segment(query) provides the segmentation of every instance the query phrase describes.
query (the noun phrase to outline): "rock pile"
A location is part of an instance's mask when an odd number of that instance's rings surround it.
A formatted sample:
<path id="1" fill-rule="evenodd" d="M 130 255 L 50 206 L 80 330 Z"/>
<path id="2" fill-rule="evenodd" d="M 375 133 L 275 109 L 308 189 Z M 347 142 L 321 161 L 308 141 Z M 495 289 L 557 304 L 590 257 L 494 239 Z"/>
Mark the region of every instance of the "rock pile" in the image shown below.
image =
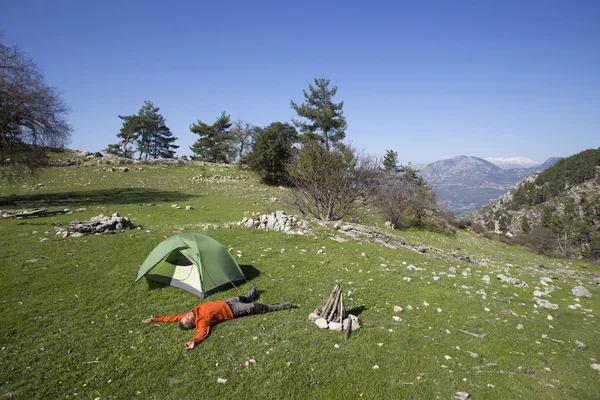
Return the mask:
<path id="1" fill-rule="evenodd" d="M 277 211 L 270 214 L 263 214 L 255 218 L 250 218 L 246 217 L 237 225 L 243 225 L 250 228 L 256 228 L 269 230 L 282 231 L 291 234 L 301 234 L 301 235 L 309 233 L 308 226 L 305 221 L 299 221 L 295 216 L 289 216 L 283 211 Z"/>
<path id="2" fill-rule="evenodd" d="M 244 180 L 248 180 L 248 176 L 238 175 L 228 175 L 224 176 L 218 175 L 208 175 L 200 174 L 191 178 L 192 180 L 196 180 L 210 182 L 232 182 Z"/>
<path id="3" fill-rule="evenodd" d="M 140 226 L 132 223 L 128 217 L 121 217 L 117 212 L 111 216 L 100 215 L 92 218 L 88 221 L 80 221 L 76 220 L 70 223 L 69 227 L 65 228 L 56 228 L 56 235 L 78 237 L 90 234 L 110 234 L 123 232 L 127 229 L 140 229 Z"/>
<path id="4" fill-rule="evenodd" d="M 114 172 L 118 171 L 120 172 L 139 171 L 143 171 L 144 169 L 140 167 L 102 167 L 98 169 L 97 168 L 96 172 Z"/>

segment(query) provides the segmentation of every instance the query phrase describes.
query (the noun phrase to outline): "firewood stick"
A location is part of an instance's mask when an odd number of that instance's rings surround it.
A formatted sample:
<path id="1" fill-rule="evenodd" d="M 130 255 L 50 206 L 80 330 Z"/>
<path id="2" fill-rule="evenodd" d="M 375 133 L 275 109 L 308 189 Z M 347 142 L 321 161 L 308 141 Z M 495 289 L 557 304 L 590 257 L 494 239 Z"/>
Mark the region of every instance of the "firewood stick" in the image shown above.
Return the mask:
<path id="1" fill-rule="evenodd" d="M 327 318 L 331 310 L 334 305 L 336 297 L 337 285 L 336 285 L 330 295 L 327 306 L 324 310 L 322 317 Z"/>
<path id="2" fill-rule="evenodd" d="M 340 323 L 343 323 L 343 293 L 340 293 L 340 297 L 339 312 L 338 318 Z"/>
<path id="3" fill-rule="evenodd" d="M 321 315 L 322 317 L 326 317 L 327 313 L 329 312 L 329 308 L 333 302 L 334 298 L 335 288 L 334 286 L 334 290 L 331 293 L 326 303 L 323 307 L 321 311 Z"/>
<path id="4" fill-rule="evenodd" d="M 337 291 L 336 297 L 335 297 L 332 309 L 327 319 L 328 321 L 332 321 L 334 315 L 337 310 L 338 304 L 340 299 L 341 291 Z"/>
<path id="5" fill-rule="evenodd" d="M 351 318 L 348 318 L 347 321 L 347 326 L 345 332 L 345 340 L 349 340 L 348 339 L 352 330 L 352 328 L 351 330 L 352 322 Z"/>

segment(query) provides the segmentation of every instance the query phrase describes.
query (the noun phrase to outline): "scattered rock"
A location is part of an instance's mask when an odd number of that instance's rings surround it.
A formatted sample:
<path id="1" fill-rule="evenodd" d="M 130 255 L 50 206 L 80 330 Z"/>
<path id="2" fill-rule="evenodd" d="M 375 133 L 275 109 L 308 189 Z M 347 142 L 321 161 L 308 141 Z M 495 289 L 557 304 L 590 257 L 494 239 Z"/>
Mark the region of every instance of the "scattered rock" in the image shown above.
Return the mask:
<path id="1" fill-rule="evenodd" d="M 571 290 L 572 294 L 578 297 L 585 297 L 590 298 L 593 296 L 592 295 L 585 287 L 581 286 L 576 286 Z"/>
<path id="2" fill-rule="evenodd" d="M 489 284 L 490 282 L 490 277 L 488 275 L 484 275 L 481 279 L 484 283 Z"/>
<path id="3" fill-rule="evenodd" d="M 503 282 L 509 283 L 515 285 L 519 284 L 519 280 L 515 278 L 509 278 L 502 274 L 498 274 L 497 277 L 499 279 Z"/>
<path id="4" fill-rule="evenodd" d="M 545 277 L 541 277 L 540 279 L 540 283 L 545 286 L 547 286 L 553 284 L 553 283 L 552 279 Z"/>
<path id="5" fill-rule="evenodd" d="M 139 228 L 139 226 L 132 223 L 128 217 L 121 217 L 117 212 L 111 216 L 105 216 L 102 214 L 92 218 L 88 221 L 75 221 L 71 222 L 68 228 L 56 228 L 56 235 L 61 235 L 64 237 L 72 236 L 77 237 L 89 234 L 111 234 L 124 232 L 127 229 L 132 229 Z"/>
<path id="6" fill-rule="evenodd" d="M 534 298 L 534 300 L 537 304 L 539 306 L 548 309 L 556 310 L 560 307 L 556 304 L 553 304 L 545 300 L 542 300 L 538 298 Z"/>
<path id="7" fill-rule="evenodd" d="M 592 369 L 600 371 L 600 364 L 591 364 Z"/>
<path id="8" fill-rule="evenodd" d="M 300 221 L 295 217 L 286 215 L 285 211 L 277 211 L 270 214 L 264 214 L 259 216 L 255 219 L 245 217 L 238 225 L 242 225 L 251 228 L 255 228 L 279 231 L 285 232 L 289 234 L 299 234 L 303 235 L 311 232 L 306 221 Z"/>
<path id="9" fill-rule="evenodd" d="M 575 345 L 576 343 L 578 347 L 582 348 L 586 348 L 587 346 L 583 343 L 577 340 L 575 340 Z"/>

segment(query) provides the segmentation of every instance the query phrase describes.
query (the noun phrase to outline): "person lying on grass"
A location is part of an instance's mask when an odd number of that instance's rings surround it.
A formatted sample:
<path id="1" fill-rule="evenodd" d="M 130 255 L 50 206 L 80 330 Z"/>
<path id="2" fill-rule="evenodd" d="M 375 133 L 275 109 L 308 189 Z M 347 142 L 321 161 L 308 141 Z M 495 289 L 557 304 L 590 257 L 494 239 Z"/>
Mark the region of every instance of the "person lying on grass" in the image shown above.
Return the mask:
<path id="1" fill-rule="evenodd" d="M 247 295 L 230 298 L 223 301 L 212 301 L 199 305 L 187 313 L 170 316 L 158 316 L 142 320 L 145 324 L 153 322 L 178 322 L 181 329 L 188 330 L 196 327 L 197 333 L 193 339 L 185 344 L 184 349 L 189 350 L 193 349 L 197 344 L 207 337 L 210 331 L 211 327 L 220 322 L 249 315 L 262 314 L 269 312 L 278 311 L 291 308 L 293 303 L 289 302 L 278 304 L 267 305 L 252 302 L 257 296 L 256 285 L 252 284 L 251 289 Z"/>

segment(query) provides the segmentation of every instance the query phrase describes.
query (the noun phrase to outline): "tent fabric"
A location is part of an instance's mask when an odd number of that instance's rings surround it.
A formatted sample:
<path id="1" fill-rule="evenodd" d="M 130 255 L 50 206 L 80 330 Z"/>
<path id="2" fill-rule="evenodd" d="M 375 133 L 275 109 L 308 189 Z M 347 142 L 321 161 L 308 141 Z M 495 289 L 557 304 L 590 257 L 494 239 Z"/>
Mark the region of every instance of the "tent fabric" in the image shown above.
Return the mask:
<path id="1" fill-rule="evenodd" d="M 160 282 L 189 291 L 199 296 L 203 299 L 208 292 L 228 283 L 245 279 L 240 267 L 227 250 L 217 241 L 202 233 L 184 233 L 169 238 L 160 243 L 148 256 L 138 271 L 136 282 L 143 278 Z"/>

